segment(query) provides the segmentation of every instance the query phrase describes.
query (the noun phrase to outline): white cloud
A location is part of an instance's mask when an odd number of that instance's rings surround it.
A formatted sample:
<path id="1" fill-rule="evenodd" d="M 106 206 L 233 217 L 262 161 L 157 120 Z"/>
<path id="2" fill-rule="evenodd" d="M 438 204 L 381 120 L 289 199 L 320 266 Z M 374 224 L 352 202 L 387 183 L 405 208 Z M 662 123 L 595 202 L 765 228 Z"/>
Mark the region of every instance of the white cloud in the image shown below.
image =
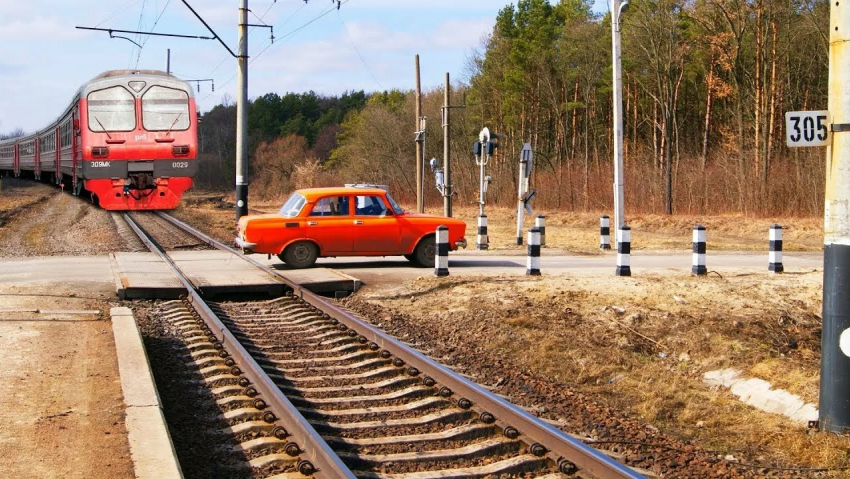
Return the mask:
<path id="1" fill-rule="evenodd" d="M 433 35 L 434 43 L 437 47 L 444 48 L 462 49 L 467 50 L 479 45 L 481 38 L 490 34 L 495 24 L 495 19 L 491 18 L 482 18 L 470 20 L 449 20 L 444 22 L 437 26 Z"/>
<path id="2" fill-rule="evenodd" d="M 342 32 L 340 41 L 347 43 L 353 42 L 362 53 L 374 51 L 397 51 L 417 48 L 422 46 L 423 40 L 414 33 L 410 33 L 391 30 L 385 25 L 373 22 L 346 22 L 348 37 Z"/>

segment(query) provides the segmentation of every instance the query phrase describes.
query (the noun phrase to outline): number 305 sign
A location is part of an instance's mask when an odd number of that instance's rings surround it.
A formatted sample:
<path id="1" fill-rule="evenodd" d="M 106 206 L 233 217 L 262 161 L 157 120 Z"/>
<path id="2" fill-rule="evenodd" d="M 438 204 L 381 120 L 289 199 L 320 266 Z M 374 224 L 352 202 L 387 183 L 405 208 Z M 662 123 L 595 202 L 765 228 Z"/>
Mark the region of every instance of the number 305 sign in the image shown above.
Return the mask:
<path id="1" fill-rule="evenodd" d="M 799 112 L 786 112 L 785 116 L 786 122 L 786 131 L 787 147 L 793 147 L 824 146 L 829 144 L 831 140 L 829 111 L 801 111 Z"/>

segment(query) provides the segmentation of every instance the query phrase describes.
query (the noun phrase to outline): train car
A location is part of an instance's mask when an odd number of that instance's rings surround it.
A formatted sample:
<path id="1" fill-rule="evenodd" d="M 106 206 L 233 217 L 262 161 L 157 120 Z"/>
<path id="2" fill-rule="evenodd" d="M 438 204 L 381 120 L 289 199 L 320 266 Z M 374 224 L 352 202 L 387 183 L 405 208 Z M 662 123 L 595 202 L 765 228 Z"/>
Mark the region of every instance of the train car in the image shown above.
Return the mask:
<path id="1" fill-rule="evenodd" d="M 156 210 L 176 208 L 184 191 L 192 187 L 197 168 L 197 111 L 192 88 L 187 83 L 161 71 L 118 70 L 105 72 L 82 86 L 59 118 L 45 128 L 31 135 L 0 142 L 0 170 L 15 176 L 27 175 L 39 179 L 49 179 L 77 194 L 84 190 L 89 192 L 91 199 L 107 210 Z"/>

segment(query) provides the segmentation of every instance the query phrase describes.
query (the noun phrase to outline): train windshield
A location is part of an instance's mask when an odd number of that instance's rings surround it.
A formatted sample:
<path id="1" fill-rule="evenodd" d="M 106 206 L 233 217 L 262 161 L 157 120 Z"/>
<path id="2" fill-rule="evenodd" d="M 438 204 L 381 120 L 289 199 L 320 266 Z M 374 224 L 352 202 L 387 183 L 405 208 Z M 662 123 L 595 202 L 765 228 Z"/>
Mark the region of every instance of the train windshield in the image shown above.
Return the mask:
<path id="1" fill-rule="evenodd" d="M 119 131 L 131 131 L 135 129 L 136 125 L 135 102 L 134 96 L 127 90 L 119 85 L 90 93 L 87 98 L 88 105 L 89 129 L 94 132 Z"/>
<path id="2" fill-rule="evenodd" d="M 142 116 L 144 129 L 150 131 L 183 131 L 188 129 L 190 125 L 189 110 L 189 96 L 185 91 L 159 86 L 152 86 L 142 97 Z"/>

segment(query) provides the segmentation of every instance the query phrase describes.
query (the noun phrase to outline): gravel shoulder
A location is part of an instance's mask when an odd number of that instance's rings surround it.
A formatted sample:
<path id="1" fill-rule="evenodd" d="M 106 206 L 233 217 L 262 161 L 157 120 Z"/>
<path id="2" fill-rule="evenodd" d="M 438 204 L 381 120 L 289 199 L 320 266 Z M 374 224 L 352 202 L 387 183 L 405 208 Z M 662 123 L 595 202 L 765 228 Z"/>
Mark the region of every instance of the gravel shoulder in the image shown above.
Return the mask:
<path id="1" fill-rule="evenodd" d="M 0 218 L 5 218 L 0 223 L 0 257 L 75 255 L 85 255 L 102 254 L 127 248 L 118 232 L 109 212 L 93 206 L 85 200 L 60 191 L 48 185 L 26 180 L 13 180 L 5 178 L 0 187 Z"/>

